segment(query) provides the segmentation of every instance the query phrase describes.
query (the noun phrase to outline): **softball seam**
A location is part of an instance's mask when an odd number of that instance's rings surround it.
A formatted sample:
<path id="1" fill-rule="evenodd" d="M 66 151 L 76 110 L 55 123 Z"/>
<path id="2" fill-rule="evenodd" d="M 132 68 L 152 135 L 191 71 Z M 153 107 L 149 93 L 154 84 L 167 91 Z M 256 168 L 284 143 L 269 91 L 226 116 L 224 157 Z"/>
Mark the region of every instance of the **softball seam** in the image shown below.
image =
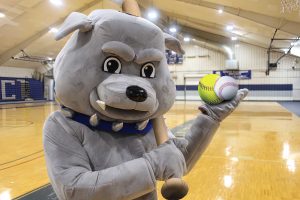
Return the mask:
<path id="1" fill-rule="evenodd" d="M 223 99 L 225 98 L 222 96 L 222 92 L 225 87 L 229 86 L 233 86 L 234 88 L 234 86 L 238 87 L 238 84 L 230 82 L 226 82 L 228 83 L 223 84 L 220 88 L 218 92 L 218 96 Z"/>
<path id="2" fill-rule="evenodd" d="M 205 90 L 210 91 L 214 91 L 215 84 L 216 84 L 219 79 L 219 77 L 215 82 L 213 86 L 211 87 L 212 86 L 207 86 L 203 85 L 203 82 L 202 84 L 200 79 L 199 83 L 200 87 Z"/>

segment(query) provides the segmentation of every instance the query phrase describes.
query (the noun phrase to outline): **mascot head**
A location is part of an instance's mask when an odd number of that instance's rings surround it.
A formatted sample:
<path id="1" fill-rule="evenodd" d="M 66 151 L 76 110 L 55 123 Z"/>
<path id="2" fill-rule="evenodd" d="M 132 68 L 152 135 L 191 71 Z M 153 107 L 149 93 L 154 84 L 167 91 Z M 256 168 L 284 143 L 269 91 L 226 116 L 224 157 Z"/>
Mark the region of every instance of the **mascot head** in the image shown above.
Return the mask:
<path id="1" fill-rule="evenodd" d="M 162 32 L 161 29 L 152 23 L 142 18 L 133 16 L 112 10 L 97 10 L 92 12 L 89 16 L 75 12 L 69 15 L 61 27 L 56 35 L 56 39 L 58 40 L 73 32 L 73 34 L 57 57 L 54 67 L 55 89 L 57 98 L 61 104 L 77 112 L 91 116 L 96 116 L 101 120 L 124 122 L 141 122 L 154 118 L 167 112 L 173 104 L 175 99 L 175 86 L 170 76 L 165 55 L 165 47 L 179 53 L 184 53 L 178 40 L 171 36 Z"/>

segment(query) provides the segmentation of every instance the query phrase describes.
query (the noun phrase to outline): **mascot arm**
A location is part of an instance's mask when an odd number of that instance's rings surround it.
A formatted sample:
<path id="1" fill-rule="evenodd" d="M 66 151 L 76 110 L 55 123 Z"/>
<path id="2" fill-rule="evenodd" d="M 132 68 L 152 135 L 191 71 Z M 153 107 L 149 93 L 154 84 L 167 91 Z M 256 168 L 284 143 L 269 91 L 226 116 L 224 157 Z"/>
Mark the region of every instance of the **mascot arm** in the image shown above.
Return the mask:
<path id="1" fill-rule="evenodd" d="M 181 150 L 185 157 L 188 172 L 191 170 L 197 161 L 203 153 L 212 139 L 219 126 L 220 122 L 222 121 L 234 111 L 239 104 L 247 95 L 249 91 L 246 89 L 241 89 L 233 100 L 229 101 L 219 104 L 215 105 L 211 105 L 205 104 L 199 107 L 203 114 L 199 115 L 195 120 L 189 132 L 186 134 L 184 139 L 179 139 L 175 140 L 176 146 Z"/>
<path id="2" fill-rule="evenodd" d="M 74 130 L 67 130 L 71 128 L 61 124 L 57 120 L 50 117 L 47 121 L 44 128 L 44 136 L 43 138 L 46 160 L 49 171 L 49 175 L 54 189 L 58 195 L 60 199 L 73 200 L 85 199 L 94 200 L 94 199 L 103 200 L 133 199 L 155 190 L 155 179 L 154 174 L 150 165 L 144 158 L 135 159 L 116 166 L 98 171 L 93 171 L 87 154 Z"/>
<path id="3" fill-rule="evenodd" d="M 190 130 L 185 136 L 184 138 L 173 138 L 173 140 L 176 146 L 180 149 L 183 154 L 185 158 L 186 163 L 187 171 L 188 172 L 192 169 L 195 164 L 207 147 L 213 137 L 219 126 L 219 123 L 208 116 L 203 114 L 200 114 L 194 121 Z"/>

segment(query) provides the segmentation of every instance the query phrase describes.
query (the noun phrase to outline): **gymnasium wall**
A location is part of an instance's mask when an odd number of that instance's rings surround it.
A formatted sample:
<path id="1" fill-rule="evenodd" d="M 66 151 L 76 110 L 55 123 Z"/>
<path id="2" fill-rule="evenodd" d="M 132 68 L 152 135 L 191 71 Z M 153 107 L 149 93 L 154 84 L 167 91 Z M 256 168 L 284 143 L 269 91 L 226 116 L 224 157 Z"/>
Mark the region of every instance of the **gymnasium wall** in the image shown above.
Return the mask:
<path id="1" fill-rule="evenodd" d="M 28 68 L 22 68 L 12 67 L 0 66 L 0 77 L 8 77 L 25 78 L 31 78 L 34 71 L 34 69 Z"/>
<path id="2" fill-rule="evenodd" d="M 23 101 L 28 99 L 35 100 L 44 100 L 44 83 L 40 81 L 32 79 L 32 74 L 34 71 L 34 69 L 21 68 L 9 67 L 0 67 L 0 102 L 10 102 Z"/>
<path id="3" fill-rule="evenodd" d="M 267 49 L 243 43 L 239 43 L 232 46 L 235 57 L 239 62 L 240 70 L 251 70 L 251 79 L 247 80 L 238 80 L 240 87 L 245 87 L 249 88 L 251 92 L 247 98 L 249 100 L 300 100 L 300 70 L 292 70 L 292 68 L 295 64 L 295 57 L 289 56 L 284 57 L 280 62 L 276 71 L 271 71 L 269 76 L 265 75 L 267 60 Z M 184 44 L 183 46 L 186 52 L 184 57 L 184 61 L 182 65 L 170 65 L 170 70 L 177 86 L 177 99 L 179 100 L 184 98 L 184 80 L 186 81 L 185 85 L 188 85 L 186 93 L 186 99 L 195 100 L 199 100 L 199 98 L 196 87 L 201 76 L 210 73 L 214 70 L 225 70 L 225 60 L 228 59 L 228 55 L 221 51 L 198 46 L 193 44 Z M 279 53 L 272 53 L 271 58 L 271 62 L 274 62 L 283 54 Z M 196 78 L 191 78 L 191 76 L 195 76 L 199 76 Z"/>

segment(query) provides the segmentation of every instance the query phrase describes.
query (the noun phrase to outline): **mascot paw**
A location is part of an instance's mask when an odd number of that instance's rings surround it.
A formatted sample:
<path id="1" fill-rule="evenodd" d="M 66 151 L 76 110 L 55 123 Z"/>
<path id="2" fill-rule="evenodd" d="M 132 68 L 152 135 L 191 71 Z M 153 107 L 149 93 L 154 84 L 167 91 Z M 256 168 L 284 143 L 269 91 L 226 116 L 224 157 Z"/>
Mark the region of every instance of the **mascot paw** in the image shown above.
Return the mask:
<path id="1" fill-rule="evenodd" d="M 220 104 L 212 105 L 205 104 L 200 106 L 199 109 L 200 110 L 205 114 L 209 116 L 213 119 L 219 122 L 220 122 L 223 120 L 234 111 L 241 101 L 248 95 L 249 91 L 248 89 L 240 89 L 234 99 L 230 100 L 231 101 L 226 101 Z"/>

